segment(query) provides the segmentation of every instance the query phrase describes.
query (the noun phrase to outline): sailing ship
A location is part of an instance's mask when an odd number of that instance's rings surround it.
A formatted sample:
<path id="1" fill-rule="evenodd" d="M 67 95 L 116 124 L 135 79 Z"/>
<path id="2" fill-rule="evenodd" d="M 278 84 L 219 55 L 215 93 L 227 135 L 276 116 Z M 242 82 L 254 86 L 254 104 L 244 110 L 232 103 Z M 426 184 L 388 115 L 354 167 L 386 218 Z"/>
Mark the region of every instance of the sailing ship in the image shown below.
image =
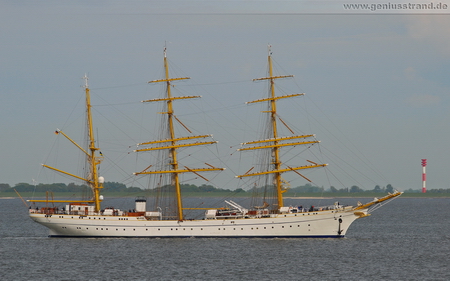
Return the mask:
<path id="1" fill-rule="evenodd" d="M 236 177 L 241 179 L 251 177 L 255 179 L 254 183 L 261 182 L 261 187 L 252 188 L 262 195 L 256 200 L 252 201 L 249 207 L 244 207 L 231 200 L 225 200 L 222 208 L 206 208 L 202 219 L 186 219 L 183 212 L 188 209 L 183 206 L 183 195 L 180 186 L 180 176 L 186 173 L 192 173 L 204 179 L 203 172 L 220 171 L 225 169 L 208 164 L 202 168 L 193 168 L 182 165 L 178 158 L 178 150 L 196 146 L 200 147 L 216 143 L 209 135 L 199 135 L 179 136 L 175 134 L 174 123 L 178 122 L 188 129 L 175 115 L 173 103 L 178 100 L 198 98 L 200 96 L 174 96 L 171 92 L 172 82 L 189 78 L 170 78 L 166 50 L 164 47 L 164 60 L 165 78 L 148 83 L 165 83 L 165 97 L 142 102 L 163 102 L 165 107 L 163 122 L 165 130 L 157 140 L 141 143 L 134 152 L 139 153 L 158 151 L 160 158 L 158 164 L 152 164 L 134 175 L 155 176 L 154 189 L 160 192 L 154 199 L 155 203 L 147 210 L 147 197 L 138 197 L 135 201 L 135 209 L 127 211 L 110 207 L 103 209 L 101 207 L 104 178 L 100 176 L 98 167 L 103 159 L 94 138 L 88 79 L 85 75 L 86 113 L 87 119 L 88 149 L 84 149 L 60 130 L 55 131 L 68 139 L 86 155 L 87 171 L 86 176 L 81 177 L 44 164 L 44 167 L 84 181 L 92 191 L 92 198 L 85 200 L 28 200 L 34 204 L 29 210 L 29 215 L 32 220 L 49 228 L 49 237 L 266 237 L 344 237 L 351 224 L 357 219 L 369 216 L 372 210 L 399 196 L 403 193 L 396 191 L 381 198 L 377 198 L 365 204 L 358 203 L 354 206 L 343 206 L 338 203 L 328 206 L 305 208 L 298 206 L 286 206 L 283 199 L 283 194 L 286 190 L 286 181 L 281 177 L 285 173 L 293 173 L 309 181 L 300 171 L 323 167 L 327 165 L 310 161 L 302 166 L 286 166 L 281 159 L 281 150 L 287 147 L 313 145 L 318 142 L 313 135 L 296 135 L 277 114 L 277 102 L 282 99 L 297 97 L 304 94 L 294 94 L 281 96 L 275 95 L 275 80 L 291 77 L 291 75 L 281 76 L 273 75 L 272 54 L 269 46 L 268 63 L 268 76 L 253 80 L 269 82 L 268 97 L 248 102 L 267 104 L 268 127 L 265 138 L 242 144 L 241 151 L 262 151 L 262 163 L 253 173 L 253 168 Z M 287 126 L 293 134 L 288 136 L 279 135 L 278 125 Z M 54 206 L 61 203 L 62 208 Z M 37 204 L 45 204 L 39 208 Z"/>

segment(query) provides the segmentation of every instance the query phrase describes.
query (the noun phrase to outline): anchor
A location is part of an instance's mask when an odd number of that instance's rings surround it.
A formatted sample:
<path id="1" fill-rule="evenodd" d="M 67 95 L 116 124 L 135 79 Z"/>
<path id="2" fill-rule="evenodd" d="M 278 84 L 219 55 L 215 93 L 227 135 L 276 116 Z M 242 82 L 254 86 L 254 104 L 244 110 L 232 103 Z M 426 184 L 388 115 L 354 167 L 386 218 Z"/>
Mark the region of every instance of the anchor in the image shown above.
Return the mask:
<path id="1" fill-rule="evenodd" d="M 339 221 L 338 232 L 337 230 L 338 234 L 338 235 L 342 235 L 341 234 L 343 230 L 341 228 L 342 219 L 340 217 L 338 221 Z"/>

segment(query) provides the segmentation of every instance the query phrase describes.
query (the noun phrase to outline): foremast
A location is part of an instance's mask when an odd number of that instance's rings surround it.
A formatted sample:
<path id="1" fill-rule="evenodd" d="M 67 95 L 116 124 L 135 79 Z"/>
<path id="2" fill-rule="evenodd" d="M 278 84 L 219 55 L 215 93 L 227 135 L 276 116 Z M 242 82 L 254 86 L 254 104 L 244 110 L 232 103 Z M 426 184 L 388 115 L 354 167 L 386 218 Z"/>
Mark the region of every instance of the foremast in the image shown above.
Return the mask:
<path id="1" fill-rule="evenodd" d="M 157 83 L 162 82 L 166 84 L 165 93 L 166 97 L 157 99 L 145 100 L 141 102 L 156 102 L 161 101 L 166 103 L 167 108 L 167 112 L 160 112 L 167 115 L 167 125 L 169 133 L 169 139 L 162 139 L 138 144 L 138 146 L 149 145 L 160 145 L 152 147 L 134 150 L 138 152 L 157 150 L 169 150 L 170 165 L 170 169 L 166 170 L 147 171 L 151 166 L 140 172 L 134 173 L 135 175 L 148 174 L 171 174 L 171 185 L 173 185 L 175 189 L 177 218 L 181 222 L 184 218 L 182 197 L 180 185 L 180 174 L 187 173 L 193 173 L 206 180 L 207 180 L 197 172 L 210 171 L 220 171 L 225 169 L 223 168 L 217 168 L 205 163 L 212 168 L 189 168 L 185 166 L 181 169 L 177 157 L 178 149 L 188 147 L 212 144 L 217 143 L 217 141 L 186 143 L 183 141 L 195 139 L 203 139 L 212 136 L 208 135 L 191 136 L 183 137 L 178 137 L 175 135 L 174 120 L 178 121 L 183 127 L 191 133 L 191 131 L 174 115 L 173 100 L 199 98 L 202 96 L 182 96 L 176 97 L 172 95 L 171 91 L 172 81 L 191 79 L 189 77 L 177 78 L 170 78 L 169 73 L 169 67 L 167 59 L 166 47 L 164 47 L 164 62 L 165 78 L 163 79 L 150 81 L 147 83 Z"/>
<path id="2" fill-rule="evenodd" d="M 103 178 L 99 179 L 98 166 L 104 158 L 101 156 L 96 156 L 96 152 L 100 149 L 95 146 L 95 139 L 93 131 L 92 113 L 91 110 L 92 107 L 90 97 L 90 92 L 88 84 L 88 78 L 86 75 L 82 78 L 86 81 L 84 86 L 85 92 L 87 129 L 88 137 L 88 152 L 62 131 L 58 129 L 54 132 L 57 134 L 61 134 L 71 142 L 85 154 L 87 159 L 86 160 L 88 166 L 87 177 L 81 177 L 44 164 L 41 166 L 83 181 L 92 189 L 93 197 L 89 200 L 28 200 L 31 202 L 50 202 L 48 203 L 56 202 L 60 203 L 64 202 L 71 203 L 87 203 L 94 204 L 96 213 L 100 212 L 101 208 L 100 189 L 103 188 Z"/>
<path id="3" fill-rule="evenodd" d="M 285 143 L 286 140 L 314 138 L 314 135 L 296 135 L 285 137 L 280 137 L 278 133 L 278 120 L 294 135 L 294 131 L 277 115 L 277 101 L 281 99 L 295 97 L 304 95 L 303 93 L 299 94 L 294 94 L 281 96 L 277 96 L 275 92 L 275 80 L 285 78 L 293 77 L 293 75 L 276 76 L 273 74 L 272 57 L 271 58 L 272 53 L 269 45 L 268 54 L 268 77 L 253 79 L 253 81 L 267 80 L 269 83 L 269 94 L 268 98 L 256 100 L 247 103 L 247 104 L 263 102 L 267 102 L 269 105 L 269 109 L 262 112 L 270 114 L 270 126 L 269 138 L 245 143 L 243 143 L 243 146 L 251 144 L 260 144 L 256 146 L 246 147 L 240 149 L 238 151 L 264 149 L 271 149 L 271 169 L 261 171 L 253 173 L 248 172 L 254 168 L 252 168 L 244 174 L 236 177 L 240 178 L 252 176 L 273 175 L 273 184 L 276 191 L 276 199 L 277 209 L 278 209 L 284 206 L 283 199 L 283 193 L 287 191 L 283 186 L 284 181 L 281 176 L 282 173 L 293 171 L 307 180 L 311 181 L 296 170 L 315 168 L 325 166 L 328 164 L 320 164 L 307 160 L 312 165 L 309 165 L 294 167 L 287 166 L 286 168 L 282 168 L 282 162 L 280 158 L 280 149 L 283 147 L 290 146 L 312 144 L 320 142 L 316 140 L 305 141 L 301 141 Z"/>

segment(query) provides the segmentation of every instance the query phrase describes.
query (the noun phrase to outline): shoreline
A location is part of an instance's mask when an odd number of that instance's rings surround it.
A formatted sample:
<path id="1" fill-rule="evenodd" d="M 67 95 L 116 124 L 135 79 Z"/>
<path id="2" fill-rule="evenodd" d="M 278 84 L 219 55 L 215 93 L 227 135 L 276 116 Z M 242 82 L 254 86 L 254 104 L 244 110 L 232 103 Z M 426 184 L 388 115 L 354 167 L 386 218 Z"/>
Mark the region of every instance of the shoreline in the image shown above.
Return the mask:
<path id="1" fill-rule="evenodd" d="M 354 194 L 351 196 L 347 195 L 321 196 L 308 195 L 298 196 L 287 196 L 283 199 L 295 199 L 299 200 L 304 199 L 314 199 L 318 200 L 323 199 L 341 199 L 364 198 L 369 198 L 381 197 L 386 194 L 376 194 L 374 197 L 374 194 Z M 445 194 L 439 195 L 435 194 L 409 193 L 403 193 L 399 198 L 450 198 L 450 194 Z M 47 197 L 38 195 L 32 196 L 27 196 L 28 194 L 20 197 L 8 194 L 8 196 L 2 196 L 0 193 L 0 199 L 22 199 L 26 200 L 29 198 L 41 198 L 45 199 Z M 185 198 L 208 197 L 224 197 L 224 194 L 191 194 L 186 194 Z M 132 198 L 138 195 L 116 193 L 114 194 L 104 194 L 104 196 L 111 198 Z M 59 193 L 54 196 L 59 197 L 66 198 L 68 194 Z M 245 196 L 241 195 L 235 197 L 252 197 L 250 196 Z"/>

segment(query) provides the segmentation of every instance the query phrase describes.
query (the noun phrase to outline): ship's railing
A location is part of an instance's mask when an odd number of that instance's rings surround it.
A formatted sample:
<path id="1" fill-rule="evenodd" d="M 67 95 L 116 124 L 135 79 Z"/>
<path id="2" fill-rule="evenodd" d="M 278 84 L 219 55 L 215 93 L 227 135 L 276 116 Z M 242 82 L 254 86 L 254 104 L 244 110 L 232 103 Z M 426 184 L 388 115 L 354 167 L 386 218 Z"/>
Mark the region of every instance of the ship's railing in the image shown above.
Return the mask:
<path id="1" fill-rule="evenodd" d="M 65 211 L 56 207 L 54 207 L 32 208 L 30 206 L 29 211 L 29 213 L 44 214 L 64 214 Z"/>
<path id="2" fill-rule="evenodd" d="M 302 205 L 294 207 L 295 206 L 283 207 L 279 209 L 280 213 L 298 213 L 315 212 L 319 211 L 336 210 L 342 210 L 346 207 L 343 205 L 339 204 L 339 202 L 337 202 L 333 205 L 323 206 L 315 207 L 317 206 L 303 207 Z"/>
<path id="3" fill-rule="evenodd" d="M 162 214 L 159 212 L 136 212 L 133 210 L 127 211 L 123 211 L 119 209 L 107 208 L 101 211 L 100 214 L 92 211 L 80 210 L 73 210 L 69 211 L 64 208 L 52 207 L 33 208 L 29 207 L 29 213 L 31 214 L 62 215 L 87 216 L 93 216 L 98 215 L 118 217 L 126 216 L 135 217 L 140 217 L 144 218 L 148 220 L 162 220 Z"/>
<path id="4" fill-rule="evenodd" d="M 30 214 L 46 214 L 51 215 L 55 214 L 64 215 L 84 215 L 82 216 L 89 215 L 99 215 L 93 212 L 78 211 L 70 211 L 70 212 L 65 210 L 54 208 L 39 208 L 41 209 L 35 208 L 30 208 L 29 211 Z"/>

